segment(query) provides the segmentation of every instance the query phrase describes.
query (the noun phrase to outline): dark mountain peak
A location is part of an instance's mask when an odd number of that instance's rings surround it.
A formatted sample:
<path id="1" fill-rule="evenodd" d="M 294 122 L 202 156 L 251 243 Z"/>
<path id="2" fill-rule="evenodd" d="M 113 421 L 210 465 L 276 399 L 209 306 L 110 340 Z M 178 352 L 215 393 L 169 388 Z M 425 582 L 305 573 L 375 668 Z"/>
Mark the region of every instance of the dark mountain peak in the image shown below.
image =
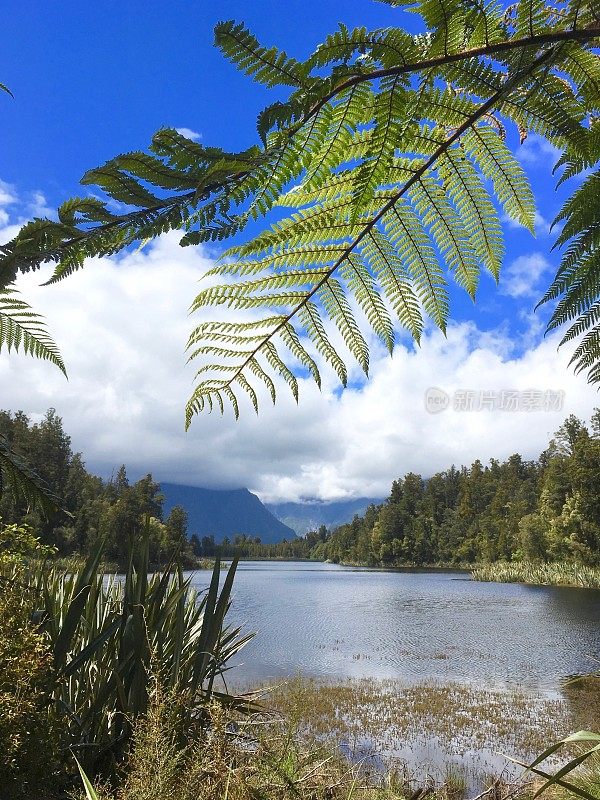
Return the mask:
<path id="1" fill-rule="evenodd" d="M 275 517 L 262 503 L 258 497 L 245 488 L 218 490 L 163 482 L 160 487 L 165 497 L 164 510 L 166 516 L 175 505 L 183 506 L 188 514 L 188 535 L 196 534 L 200 537 L 214 535 L 215 541 L 220 542 L 226 537 L 232 539 L 237 533 L 260 538 L 263 543 L 273 543 L 296 537 L 294 531 Z"/>

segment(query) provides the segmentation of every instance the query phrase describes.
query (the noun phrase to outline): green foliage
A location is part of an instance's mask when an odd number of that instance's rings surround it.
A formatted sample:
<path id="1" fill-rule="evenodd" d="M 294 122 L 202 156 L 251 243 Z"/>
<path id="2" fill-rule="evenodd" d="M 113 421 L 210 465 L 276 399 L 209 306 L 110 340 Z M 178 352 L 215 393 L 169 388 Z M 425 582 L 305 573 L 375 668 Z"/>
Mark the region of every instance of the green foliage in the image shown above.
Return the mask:
<path id="1" fill-rule="evenodd" d="M 65 365 L 55 344 L 48 334 L 40 316 L 31 310 L 28 304 L 19 298 L 17 290 L 8 287 L 0 290 L 0 352 L 4 347 L 8 352 L 21 350 L 25 353 L 41 359 L 47 360 L 56 365 L 66 375 Z"/>
<path id="2" fill-rule="evenodd" d="M 48 697 L 53 682 L 51 654 L 48 640 L 32 621 L 35 604 L 35 594 L 23 588 L 25 579 L 24 560 L 37 555 L 44 549 L 28 529 L 0 525 L 0 753 L 0 783 L 3 799 L 29 798 L 41 790 L 50 788 L 51 776 L 57 766 L 59 753 L 57 719 L 48 709 Z"/>
<path id="3" fill-rule="evenodd" d="M 184 579 L 180 566 L 175 560 L 161 573 L 148 578 L 149 539 L 146 535 L 123 580 L 106 576 L 99 569 L 103 546 L 97 546 L 78 573 L 62 573 L 56 568 L 35 570 L 30 581 L 43 601 L 43 628 L 50 646 L 54 679 L 52 698 L 56 712 L 63 717 L 67 726 L 65 741 L 89 774 L 109 771 L 124 756 L 135 719 L 147 712 L 150 675 L 154 672 L 161 684 L 185 699 L 185 717 L 180 719 L 182 736 L 202 719 L 202 709 L 213 700 L 237 708 L 249 708 L 247 697 L 231 695 L 216 685 L 227 669 L 229 661 L 251 637 L 239 635 L 241 630 L 224 625 L 236 564 L 232 564 L 219 593 L 220 564 L 217 558 L 209 590 L 201 595 L 191 589 L 189 579 Z"/>
<path id="4" fill-rule="evenodd" d="M 418 343 L 427 316 L 444 331 L 449 316 L 448 281 L 452 278 L 474 298 L 482 269 L 497 277 L 504 252 L 498 210 L 533 230 L 534 204 L 527 178 L 504 139 L 511 128 L 523 139 L 532 130 L 563 151 L 564 178 L 590 167 L 598 158 L 598 124 L 589 122 L 600 105 L 598 60 L 594 46 L 600 30 L 595 4 L 573 0 L 556 8 L 523 0 L 510 7 L 457 0 L 421 1 L 410 10 L 419 15 L 427 34 L 413 35 L 398 27 L 374 30 L 338 28 L 303 61 L 263 45 L 241 23 L 221 22 L 215 30 L 215 44 L 236 67 L 266 87 L 288 93 L 260 113 L 257 126 L 260 144 L 236 154 L 192 143 L 170 128 L 157 132 L 147 153 L 126 153 L 87 173 L 82 181 L 128 208 L 118 214 L 97 198 L 77 198 L 62 205 L 57 221 L 34 219 L 0 250 L 0 286 L 8 287 L 16 275 L 55 261 L 54 282 L 80 268 L 88 257 L 111 254 L 172 229 L 184 229 L 183 245 L 224 240 L 277 207 L 291 210 L 250 241 L 231 248 L 213 272 L 223 283 L 202 290 L 191 306 L 195 312 L 223 304 L 237 311 L 236 322 L 203 321 L 193 330 L 188 343 L 190 358 L 202 360 L 187 411 L 188 425 L 196 412 L 231 405 L 237 416 L 241 392 L 257 410 L 264 391 L 275 402 L 277 376 L 298 396 L 296 365 L 300 364 L 320 383 L 316 353 L 346 384 L 348 372 L 342 351 L 346 349 L 367 373 L 371 332 L 392 351 L 398 328 L 405 328 Z M 567 292 L 552 321 L 557 325 L 580 314 L 579 333 L 598 322 L 594 255 L 596 243 L 595 177 L 589 177 L 560 216 L 568 221 L 558 243 L 571 241 L 549 300 Z M 591 380 L 600 376 L 594 368 L 600 340 L 594 327 L 574 356 L 578 368 L 592 367 Z"/>
<path id="5" fill-rule="evenodd" d="M 550 331 L 567 324 L 568 328 L 560 343 L 575 341 L 576 345 L 570 363 L 575 365 L 576 372 L 587 371 L 589 383 L 598 383 L 600 379 L 600 215 L 597 200 L 600 183 L 600 172 L 592 171 L 564 206 L 554 222 L 564 224 L 555 244 L 564 248 L 563 256 L 554 280 L 540 303 L 557 301 L 548 325 Z M 574 158 L 569 150 L 562 160 L 567 166 L 567 174 L 578 174 L 594 166 L 600 155 L 600 123 L 594 122 L 583 139 L 583 156 Z"/>
<path id="6" fill-rule="evenodd" d="M 45 559 L 54 555 L 56 551 L 54 547 L 42 544 L 29 526 L 25 525 L 20 526 L 15 524 L 4 525 L 0 518 L 0 569 L 10 565 L 24 564 L 32 559 Z"/>
<path id="7" fill-rule="evenodd" d="M 533 761 L 529 765 L 510 758 L 530 772 L 544 780 L 533 796 L 533 800 L 552 787 L 559 788 L 568 791 L 568 796 L 583 798 L 587 800 L 597 800 L 597 774 L 595 784 L 590 787 L 590 791 L 583 781 L 577 779 L 581 774 L 580 766 L 586 762 L 592 762 L 596 757 L 596 768 L 597 766 L 597 755 L 600 750 L 600 734 L 588 731 L 579 731 L 550 746 Z M 582 745 L 584 749 L 575 757 L 570 759 L 558 770 L 554 773 L 549 773 L 543 766 L 544 761 L 565 746 Z"/>
<path id="8" fill-rule="evenodd" d="M 13 503 L 17 505 L 24 505 L 37 511 L 46 518 L 61 507 L 61 501 L 20 455 L 13 450 L 9 442 L 0 433 L 0 493 L 10 494 Z"/>
<path id="9" fill-rule="evenodd" d="M 135 725 L 133 745 L 127 762 L 123 780 L 115 793 L 106 791 L 101 785 L 96 787 L 82 774 L 85 796 L 89 800 L 172 800 L 256 800 L 270 798 L 281 800 L 328 800 L 333 797 L 358 800 L 396 800 L 410 795 L 409 788 L 391 775 L 385 779 L 357 765 L 350 765 L 329 745 L 301 733 L 293 720 L 264 715 L 251 719 L 244 719 L 215 705 L 210 708 L 210 728 L 183 747 L 179 741 L 177 717 L 183 705 L 176 694 L 164 692 L 158 687 L 153 691 L 148 714 Z M 447 795 L 441 790 L 432 797 L 441 799 Z"/>
<path id="10" fill-rule="evenodd" d="M 486 467 L 478 460 L 469 467 L 451 468 L 425 479 L 411 472 L 393 483 L 388 499 L 380 506 L 371 505 L 364 514 L 330 532 L 323 528 L 291 541 L 265 546 L 255 539 L 240 536 L 222 545 L 224 554 L 255 558 L 308 558 L 366 565 L 398 566 L 447 565 L 482 565 L 476 575 L 486 579 L 502 578 L 544 583 L 561 583 L 586 586 L 598 586 L 600 559 L 600 501 L 597 488 L 600 471 L 600 435 L 595 411 L 591 433 L 579 419 L 571 415 L 559 429 L 547 449 L 537 461 L 526 461 L 516 453 L 503 462 L 492 460 Z M 204 539 L 195 547 L 198 555 L 211 556 L 215 543 Z"/>
<path id="11" fill-rule="evenodd" d="M 474 580 L 497 582 L 525 583 L 533 585 L 566 586 L 600 589 L 600 569 L 572 563 L 545 563 L 524 561 L 507 563 L 497 562 L 493 564 L 479 566 L 471 572 Z"/>
<path id="12" fill-rule="evenodd" d="M 114 479 L 106 482 L 88 472 L 80 454 L 73 454 L 69 437 L 64 432 L 61 419 L 51 408 L 41 421 L 33 424 L 23 412 L 0 412 L 0 460 L 3 441 L 11 450 L 12 464 L 19 463 L 44 487 L 45 494 L 61 498 L 60 505 L 31 506 L 26 494 L 6 485 L 0 495 L 0 517 L 13 524 L 24 522 L 38 532 L 43 542 L 56 548 L 60 556 L 86 555 L 100 540 L 104 540 L 104 558 L 126 570 L 129 548 L 142 535 L 148 516 L 149 548 L 151 564 L 165 565 L 176 552 L 184 567 L 194 567 L 195 563 L 187 537 L 187 518 L 184 509 L 174 508 L 167 518 L 163 519 L 163 497 L 160 492 L 160 486 L 149 474 L 130 485 L 124 465 L 119 469 Z"/>
<path id="13" fill-rule="evenodd" d="M 41 317 L 32 310 L 23 300 L 19 299 L 17 290 L 0 281 L 0 349 L 20 351 L 53 363 L 66 375 L 65 365 L 54 342 L 47 332 Z M 57 508 L 57 499 L 38 479 L 26 463 L 21 460 L 0 437 L 0 493 L 6 486 L 17 501 L 22 498 L 45 514 Z M 0 90 L 13 97 L 12 91 L 5 85 L 0 82 Z"/>

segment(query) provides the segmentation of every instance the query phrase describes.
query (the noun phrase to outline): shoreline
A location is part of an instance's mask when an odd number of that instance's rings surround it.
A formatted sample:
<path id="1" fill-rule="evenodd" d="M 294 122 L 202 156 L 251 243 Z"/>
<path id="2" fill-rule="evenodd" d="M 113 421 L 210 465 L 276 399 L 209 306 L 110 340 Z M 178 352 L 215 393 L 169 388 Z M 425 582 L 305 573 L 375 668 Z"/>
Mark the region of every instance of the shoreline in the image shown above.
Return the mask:
<path id="1" fill-rule="evenodd" d="M 529 586 L 569 588 L 578 588 L 600 590 L 600 569 L 583 565 L 555 562 L 537 564 L 533 562 L 499 562 L 470 564 L 430 564 L 418 565 L 409 563 L 384 565 L 341 561 L 337 562 L 298 558 L 257 558 L 245 557 L 239 559 L 239 563 L 256 562 L 334 564 L 339 566 L 373 571 L 422 573 L 429 572 L 456 572 L 470 574 L 472 581 L 500 583 L 515 583 Z"/>

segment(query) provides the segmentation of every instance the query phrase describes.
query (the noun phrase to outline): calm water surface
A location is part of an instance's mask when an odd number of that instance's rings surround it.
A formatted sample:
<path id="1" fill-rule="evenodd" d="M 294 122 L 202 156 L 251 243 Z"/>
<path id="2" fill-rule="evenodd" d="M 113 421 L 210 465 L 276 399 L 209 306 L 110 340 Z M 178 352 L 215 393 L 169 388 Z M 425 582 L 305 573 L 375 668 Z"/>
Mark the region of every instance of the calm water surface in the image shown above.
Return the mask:
<path id="1" fill-rule="evenodd" d="M 596 670 L 600 652 L 600 591 L 580 589 L 474 582 L 463 572 L 391 572 L 308 562 L 242 562 L 236 575 L 230 620 L 258 634 L 240 655 L 235 675 L 249 682 L 298 674 L 327 679 L 358 677 L 391 678 L 412 683 L 425 680 L 459 681 L 524 687 L 554 692 L 565 676 Z M 194 586 L 205 589 L 210 574 L 200 570 L 193 575 Z"/>

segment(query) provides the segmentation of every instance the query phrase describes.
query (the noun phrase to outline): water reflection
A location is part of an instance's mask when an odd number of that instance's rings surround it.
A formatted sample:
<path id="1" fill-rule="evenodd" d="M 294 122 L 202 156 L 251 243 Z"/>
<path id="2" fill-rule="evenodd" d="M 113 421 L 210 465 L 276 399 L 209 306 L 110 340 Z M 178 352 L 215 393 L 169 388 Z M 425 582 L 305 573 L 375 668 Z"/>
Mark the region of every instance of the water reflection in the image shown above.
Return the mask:
<path id="1" fill-rule="evenodd" d="M 472 582 L 462 572 L 389 572 L 302 562 L 244 562 L 236 575 L 231 620 L 257 632 L 257 637 L 244 651 L 237 673 L 247 681 L 298 674 L 322 678 L 377 677 L 413 683 L 427 679 L 528 687 L 551 692 L 560 689 L 561 676 L 591 671 L 591 657 L 600 653 L 600 591 Z M 197 587 L 207 586 L 208 573 L 196 572 L 193 581 Z"/>

